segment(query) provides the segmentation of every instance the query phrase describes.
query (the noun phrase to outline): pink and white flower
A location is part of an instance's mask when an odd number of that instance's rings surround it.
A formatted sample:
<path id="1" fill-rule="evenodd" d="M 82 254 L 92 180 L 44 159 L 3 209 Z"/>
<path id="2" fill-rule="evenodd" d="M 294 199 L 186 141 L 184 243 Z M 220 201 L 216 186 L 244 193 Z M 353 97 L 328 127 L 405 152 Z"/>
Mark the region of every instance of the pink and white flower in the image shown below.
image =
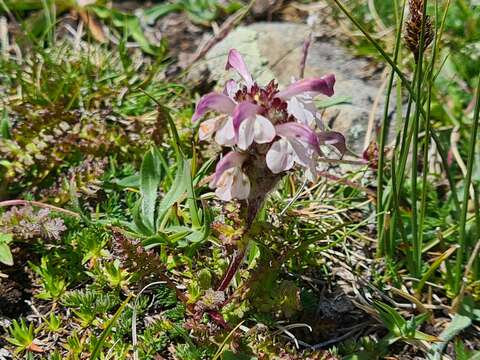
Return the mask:
<path id="1" fill-rule="evenodd" d="M 294 122 L 282 124 L 276 126 L 276 131 L 280 138 L 272 144 L 266 155 L 266 162 L 269 169 L 275 174 L 290 170 L 296 163 L 304 167 L 311 169 L 315 166 L 316 161 L 316 157 L 320 154 L 320 150 L 318 138 L 315 132 L 306 125 Z"/>
<path id="2" fill-rule="evenodd" d="M 334 75 L 298 80 L 283 90 L 278 90 L 278 85 L 273 81 L 261 88 L 253 79 L 242 57 L 235 49 L 229 51 L 226 69 L 235 69 L 244 82 L 230 80 L 226 83 L 223 93 L 210 93 L 202 97 L 197 105 L 191 121 L 196 122 L 210 110 L 224 115 L 203 121 L 199 127 L 199 139 L 205 140 L 213 136 L 218 145 L 231 147 L 235 149 L 219 161 L 211 185 L 220 199 L 227 201 L 233 199 L 249 199 L 250 193 L 256 189 L 266 189 L 258 183 L 265 177 L 271 184 L 275 183 L 272 178 L 278 178 L 297 164 L 307 169 L 306 173 L 313 181 L 318 156 L 321 155 L 320 145 L 334 145 L 344 154 L 344 139 L 341 134 L 330 132 L 321 132 L 317 134 L 314 130 L 318 119 L 313 97 L 320 94 L 332 97 L 335 80 Z M 253 176 L 250 180 L 247 173 Z"/>
<path id="3" fill-rule="evenodd" d="M 222 200 L 227 201 L 235 198 L 242 200 L 248 198 L 250 190 L 250 182 L 248 177 L 242 170 L 243 162 L 248 159 L 248 155 L 232 151 L 223 157 L 217 164 L 215 173 L 210 185 L 211 188 L 216 188 L 215 194 Z"/>

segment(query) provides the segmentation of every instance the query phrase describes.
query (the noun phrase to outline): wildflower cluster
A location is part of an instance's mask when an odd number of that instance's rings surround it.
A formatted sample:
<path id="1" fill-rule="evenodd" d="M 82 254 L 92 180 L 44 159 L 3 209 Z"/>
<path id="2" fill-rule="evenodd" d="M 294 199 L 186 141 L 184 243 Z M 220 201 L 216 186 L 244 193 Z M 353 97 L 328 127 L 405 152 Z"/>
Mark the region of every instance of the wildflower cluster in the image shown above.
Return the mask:
<path id="1" fill-rule="evenodd" d="M 224 115 L 203 121 L 200 125 L 199 136 L 201 141 L 213 137 L 219 145 L 233 148 L 218 163 L 210 186 L 216 189 L 216 195 L 225 202 L 235 198 L 240 200 L 261 201 L 285 173 L 298 165 L 305 168 L 305 174 L 310 181 L 316 180 L 318 158 L 322 156 L 321 145 L 333 145 L 343 154 L 345 150 L 345 139 L 339 132 L 315 131 L 315 127 L 323 129 L 312 98 L 320 93 L 331 97 L 334 92 L 335 77 L 331 74 L 323 77 L 298 80 L 283 90 L 278 90 L 278 84 L 273 80 L 264 87 L 259 86 L 253 79 L 244 61 L 238 51 L 232 49 L 229 53 L 226 69 L 234 68 L 243 80 L 243 84 L 230 79 L 226 84 L 223 93 L 208 93 L 198 101 L 192 121 L 197 122 L 208 110 L 213 110 Z"/>

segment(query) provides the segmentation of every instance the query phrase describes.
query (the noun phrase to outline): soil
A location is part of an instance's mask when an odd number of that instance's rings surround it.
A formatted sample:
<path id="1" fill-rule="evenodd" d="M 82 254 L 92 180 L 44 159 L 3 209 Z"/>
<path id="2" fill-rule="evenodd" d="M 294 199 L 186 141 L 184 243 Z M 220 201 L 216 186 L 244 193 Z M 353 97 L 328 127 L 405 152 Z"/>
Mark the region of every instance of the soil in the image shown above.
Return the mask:
<path id="1" fill-rule="evenodd" d="M 0 278 L 0 318 L 5 317 L 13 319 L 17 319 L 28 314 L 30 312 L 30 308 L 26 301 L 32 298 L 33 292 L 31 279 L 27 271 L 27 262 L 32 260 L 32 253 L 24 246 L 22 246 L 23 250 L 20 247 L 12 249 L 15 261 L 13 266 L 0 265 L 0 272 L 8 277 Z"/>

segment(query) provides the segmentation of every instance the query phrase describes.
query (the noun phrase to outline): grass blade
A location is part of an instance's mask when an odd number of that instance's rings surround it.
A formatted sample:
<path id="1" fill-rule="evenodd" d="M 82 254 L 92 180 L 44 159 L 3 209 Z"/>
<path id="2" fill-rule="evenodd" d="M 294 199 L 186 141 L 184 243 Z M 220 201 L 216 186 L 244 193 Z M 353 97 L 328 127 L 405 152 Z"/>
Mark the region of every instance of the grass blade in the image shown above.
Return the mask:
<path id="1" fill-rule="evenodd" d="M 97 341 L 92 351 L 90 359 L 94 360 L 98 358 L 101 351 L 105 342 L 106 338 L 110 333 L 114 324 L 118 319 L 129 302 L 133 295 L 134 294 L 129 294 L 127 298 L 123 302 L 117 310 L 113 316 L 108 322 Z"/>
<path id="2" fill-rule="evenodd" d="M 476 103 L 474 113 L 472 128 L 470 133 L 471 135 L 468 149 L 467 172 L 464 183 L 464 190 L 459 229 L 459 245 L 460 247 L 457 256 L 455 270 L 455 282 L 454 280 L 455 293 L 458 293 L 461 285 L 462 269 L 466 244 L 466 227 L 468 207 L 469 193 L 472 177 L 473 167 L 475 159 L 475 151 L 477 135 L 479 128 L 480 98 L 480 78 L 479 76 L 476 92 Z"/>

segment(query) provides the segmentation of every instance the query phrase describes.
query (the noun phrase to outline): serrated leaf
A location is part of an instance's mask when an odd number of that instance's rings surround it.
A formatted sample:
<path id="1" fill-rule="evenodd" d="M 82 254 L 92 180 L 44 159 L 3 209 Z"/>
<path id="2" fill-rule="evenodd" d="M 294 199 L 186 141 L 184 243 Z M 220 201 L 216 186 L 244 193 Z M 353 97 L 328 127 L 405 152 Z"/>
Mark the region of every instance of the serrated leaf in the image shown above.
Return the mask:
<path id="1" fill-rule="evenodd" d="M 180 162 L 177 162 L 177 170 L 174 181 L 171 188 L 163 198 L 160 203 L 158 207 L 157 224 L 161 224 L 165 216 L 170 209 L 184 194 L 187 190 L 188 182 L 188 177 L 185 173 L 188 163 L 182 159 Z"/>
<path id="2" fill-rule="evenodd" d="M 132 218 L 135 226 L 129 226 L 131 229 L 144 235 L 149 236 L 153 235 L 154 231 L 145 225 L 141 213 L 141 205 L 142 201 L 140 199 L 134 206 L 131 210 Z"/>
<path id="3" fill-rule="evenodd" d="M 115 180 L 114 183 L 119 186 L 125 188 L 140 188 L 140 174 L 136 174 L 117 180 Z"/>
<path id="4" fill-rule="evenodd" d="M 153 233 L 155 233 L 155 211 L 158 189 L 163 176 L 161 162 L 159 158 L 161 156 L 156 148 L 151 148 L 145 155 L 142 162 L 140 173 L 140 191 L 142 196 L 141 205 L 141 214 L 144 225 Z"/>
<path id="5" fill-rule="evenodd" d="M 195 191 L 193 186 L 193 182 L 191 174 L 191 160 L 185 160 L 184 163 L 184 174 L 186 183 L 186 187 L 188 198 L 187 202 L 189 207 L 192 224 L 193 229 L 197 229 L 201 227 L 200 220 L 200 213 L 197 204 L 196 196 Z"/>

